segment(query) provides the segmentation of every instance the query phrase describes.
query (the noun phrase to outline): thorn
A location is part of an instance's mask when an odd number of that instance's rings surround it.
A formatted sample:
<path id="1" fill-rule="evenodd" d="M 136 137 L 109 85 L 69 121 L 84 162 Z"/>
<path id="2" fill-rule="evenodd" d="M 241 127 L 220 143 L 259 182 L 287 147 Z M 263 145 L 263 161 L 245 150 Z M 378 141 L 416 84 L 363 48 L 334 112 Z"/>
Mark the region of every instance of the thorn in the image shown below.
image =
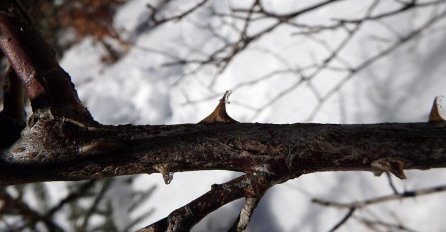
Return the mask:
<path id="1" fill-rule="evenodd" d="M 400 179 L 405 179 L 407 178 L 404 172 L 404 169 L 405 161 L 397 158 L 384 158 L 373 161 L 371 164 L 372 170 L 372 172 L 376 175 L 374 176 L 379 176 L 384 172 L 389 172 L 391 173 Z"/>
<path id="2" fill-rule="evenodd" d="M 170 184 L 173 178 L 173 174 L 175 173 L 169 171 L 169 167 L 168 164 L 157 164 L 159 165 L 154 165 L 153 168 L 160 172 L 162 175 L 164 181 L 166 185 Z"/>
<path id="3" fill-rule="evenodd" d="M 443 113 L 442 104 L 444 101 L 444 97 L 442 96 L 437 96 L 435 99 L 430 113 L 428 122 L 439 122 L 446 121 L 445 119 L 445 115 Z"/>
<path id="4" fill-rule="evenodd" d="M 226 106 L 226 103 L 230 104 L 229 103 L 228 99 L 232 91 L 228 90 L 230 91 L 226 91 L 222 98 L 221 98 L 219 103 L 212 113 L 208 116 L 199 122 L 200 124 L 221 123 L 237 123 L 237 121 L 233 119 L 227 114 L 225 104 Z"/>

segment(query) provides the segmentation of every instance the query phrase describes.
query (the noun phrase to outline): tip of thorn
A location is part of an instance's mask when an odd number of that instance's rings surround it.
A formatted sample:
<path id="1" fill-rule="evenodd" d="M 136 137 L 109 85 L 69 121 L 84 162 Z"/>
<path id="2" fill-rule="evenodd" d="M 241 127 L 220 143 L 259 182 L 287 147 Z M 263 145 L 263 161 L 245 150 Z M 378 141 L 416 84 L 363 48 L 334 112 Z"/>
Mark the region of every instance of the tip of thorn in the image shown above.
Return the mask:
<path id="1" fill-rule="evenodd" d="M 225 103 L 230 104 L 229 100 L 229 96 L 232 94 L 232 90 L 228 90 L 224 93 L 223 97 L 218 101 Z"/>

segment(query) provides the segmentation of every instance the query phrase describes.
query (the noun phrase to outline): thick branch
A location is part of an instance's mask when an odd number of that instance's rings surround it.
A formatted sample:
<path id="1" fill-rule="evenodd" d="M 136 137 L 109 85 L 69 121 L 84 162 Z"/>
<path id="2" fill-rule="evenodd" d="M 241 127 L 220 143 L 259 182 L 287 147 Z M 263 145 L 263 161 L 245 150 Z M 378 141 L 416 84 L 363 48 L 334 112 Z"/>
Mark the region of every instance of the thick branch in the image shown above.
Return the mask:
<path id="1" fill-rule="evenodd" d="M 87 124 L 54 115 L 49 111 L 39 114 L 39 118 L 24 131 L 20 140 L 2 154 L 0 162 L 0 184 L 7 185 L 30 182 L 64 180 L 80 180 L 132 174 L 157 172 L 159 165 L 163 166 L 165 172 L 173 172 L 197 170 L 229 170 L 249 173 L 256 172 L 266 172 L 288 179 L 293 178 L 300 174 L 324 171 L 337 171 L 360 170 L 380 172 L 389 171 L 403 178 L 402 169 L 414 168 L 423 169 L 446 167 L 446 123 L 402 123 L 359 125 L 301 124 L 278 125 L 270 124 L 248 124 L 244 123 L 155 126 L 101 126 L 94 124 Z"/>
<path id="2" fill-rule="evenodd" d="M 78 108 L 86 118 L 90 118 L 81 105 L 69 76 L 58 64 L 53 51 L 38 32 L 33 26 L 31 21 L 15 0 L 2 0 L 0 4 L 0 49 L 2 50 L 17 74 L 24 83 L 27 95 L 30 99 L 33 110 L 56 106 L 60 106 Z"/>

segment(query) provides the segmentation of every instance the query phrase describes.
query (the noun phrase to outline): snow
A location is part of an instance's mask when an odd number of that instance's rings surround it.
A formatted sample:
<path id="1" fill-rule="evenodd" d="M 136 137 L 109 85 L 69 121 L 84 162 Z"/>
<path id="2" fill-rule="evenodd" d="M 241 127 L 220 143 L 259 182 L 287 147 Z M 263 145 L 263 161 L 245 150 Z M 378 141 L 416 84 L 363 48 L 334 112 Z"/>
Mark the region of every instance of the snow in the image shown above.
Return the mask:
<path id="1" fill-rule="evenodd" d="M 196 23 L 210 20 L 207 14 L 198 12 L 198 16 L 186 17 L 183 22 L 166 24 L 154 30 L 146 23 L 148 11 L 145 7 L 146 0 L 133 0 L 127 2 L 116 15 L 114 25 L 135 44 L 124 58 L 111 65 L 102 64 L 100 60 L 105 51 L 90 39 L 86 39 L 66 53 L 61 63 L 73 79 L 81 98 L 97 121 L 107 124 L 161 124 L 196 123 L 211 112 L 224 92 L 229 89 L 236 89 L 231 96 L 228 111 L 233 118 L 246 122 L 290 123 L 306 121 L 317 103 L 317 98 L 306 83 L 301 85 L 258 114 L 249 108 L 261 108 L 281 91 L 296 83 L 300 77 L 295 73 L 285 73 L 256 84 L 237 88 L 240 83 L 253 80 L 277 69 L 297 68 L 296 64 L 303 66 L 328 56 L 327 50 L 308 38 L 291 35 L 296 29 L 281 28 L 259 40 L 246 52 L 237 56 L 223 73 L 219 74 L 212 68 L 205 68 L 194 75 L 182 76 L 192 68 L 177 66 L 161 66 L 172 59 L 157 51 L 163 51 L 181 57 L 201 57 L 193 49 L 212 50 L 221 43 L 211 38 L 207 32 L 197 27 Z M 366 123 L 426 121 L 434 96 L 444 94 L 446 66 L 442 64 L 446 58 L 445 33 L 440 31 L 429 34 L 413 43 L 398 50 L 387 58 L 359 73 L 323 104 L 319 112 L 312 121 L 320 123 Z M 254 231 L 327 231 L 340 220 L 347 211 L 318 206 L 310 202 L 315 197 L 345 202 L 383 195 L 392 193 L 385 176 L 376 178 L 370 173 L 346 172 L 342 173 L 320 173 L 310 174 L 274 187 L 263 198 L 248 229 Z M 165 185 L 160 174 L 138 176 L 133 186 L 137 189 L 147 189 L 154 185 L 158 187 L 146 205 L 142 206 L 140 210 L 154 208 L 154 214 L 136 226 L 143 227 L 166 216 L 173 210 L 189 202 L 209 190 L 212 184 L 224 182 L 240 174 L 224 171 L 201 171 L 175 174 L 171 185 Z M 446 200 L 443 193 L 430 196 L 382 204 L 361 210 L 359 215 L 374 215 L 388 222 L 402 221 L 407 227 L 422 231 L 440 231 L 446 226 L 443 219 L 446 209 L 437 203 Z M 350 63 L 356 64 L 387 46 L 386 42 L 373 41 L 371 37 L 378 35 L 383 38 L 392 38 L 396 36 L 383 26 L 371 24 L 352 40 L 352 44 L 341 56 Z M 239 200 L 211 214 L 208 219 L 195 227 L 195 232 L 222 229 L 231 224 L 243 203 Z M 443 183 L 445 175 L 443 170 L 427 171 L 409 171 L 406 181 L 394 180 L 399 190 L 432 186 Z M 347 2 L 335 7 L 333 11 L 321 10 L 314 15 L 302 18 L 303 22 L 314 22 L 329 17 L 354 16 L 364 11 L 364 5 Z M 328 92 L 342 80 L 342 75 L 335 72 L 323 72 L 310 82 L 322 95 Z M 414 16 L 409 14 L 402 18 L 394 20 L 392 27 L 401 34 L 418 25 L 426 13 Z M 264 5 L 281 12 L 313 1 L 299 4 L 295 1 L 271 1 Z M 346 34 L 334 32 L 325 34 L 321 37 L 334 47 Z M 353 219 L 339 231 L 368 231 L 357 220 Z M 217 7 L 228 7 L 217 1 L 210 3 Z M 220 32 L 232 37 L 228 29 L 223 27 Z M 193 104 L 186 103 L 197 99 L 206 99 Z M 115 205 L 115 210 L 122 208 Z"/>

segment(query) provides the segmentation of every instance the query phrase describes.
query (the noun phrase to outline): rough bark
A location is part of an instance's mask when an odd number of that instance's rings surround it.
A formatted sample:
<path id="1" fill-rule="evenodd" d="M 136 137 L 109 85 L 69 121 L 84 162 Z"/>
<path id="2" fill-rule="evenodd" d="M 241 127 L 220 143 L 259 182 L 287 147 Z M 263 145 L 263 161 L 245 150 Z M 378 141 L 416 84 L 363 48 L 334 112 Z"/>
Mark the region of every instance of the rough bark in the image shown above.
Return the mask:
<path id="1" fill-rule="evenodd" d="M 406 123 L 354 125 L 308 124 L 291 124 L 287 125 L 238 123 L 216 124 L 196 124 L 153 126 L 108 126 L 78 122 L 71 119 L 53 115 L 49 110 L 38 115 L 22 134 L 21 138 L 11 147 L 2 153 L 0 165 L 0 184 L 6 185 L 42 181 L 69 180 L 80 180 L 132 174 L 158 172 L 157 165 L 164 165 L 165 172 L 175 172 L 197 170 L 230 170 L 248 173 L 259 172 L 267 172 L 290 179 L 301 174 L 324 171 L 343 171 L 354 170 L 377 171 L 393 171 L 380 166 L 387 164 L 391 167 L 401 165 L 406 169 L 426 169 L 446 166 L 446 123 Z"/>
<path id="2" fill-rule="evenodd" d="M 349 171 L 356 170 L 371 171 L 375 173 L 390 172 L 400 178 L 405 178 L 403 169 L 425 169 L 446 167 L 446 122 L 442 121 L 423 123 L 398 123 L 355 125 L 313 124 L 276 124 L 238 123 L 226 114 L 224 97 L 214 112 L 199 124 L 134 126 L 130 125 L 112 126 L 102 125 L 94 121 L 79 100 L 69 75 L 60 68 L 51 50 L 32 26 L 31 22 L 15 1 L 5 0 L 0 3 L 0 48 L 6 55 L 15 72 L 22 81 L 33 108 L 33 114 L 18 139 L 22 127 L 9 127 L 9 121 L 0 121 L 0 182 L 2 186 L 34 182 L 96 179 L 114 176 L 161 172 L 166 182 L 170 182 L 172 177 L 170 173 L 197 170 L 228 170 L 242 172 L 246 174 L 222 185 L 216 185 L 206 194 L 174 212 L 167 217 L 147 227 L 142 231 L 187 231 L 210 212 L 229 202 L 242 197 L 248 198 L 246 208 L 234 225 L 237 230 L 245 229 L 252 211 L 264 192 L 271 186 L 308 173 L 327 171 Z M 12 140 L 5 142 L 9 134 L 16 135 Z"/>

